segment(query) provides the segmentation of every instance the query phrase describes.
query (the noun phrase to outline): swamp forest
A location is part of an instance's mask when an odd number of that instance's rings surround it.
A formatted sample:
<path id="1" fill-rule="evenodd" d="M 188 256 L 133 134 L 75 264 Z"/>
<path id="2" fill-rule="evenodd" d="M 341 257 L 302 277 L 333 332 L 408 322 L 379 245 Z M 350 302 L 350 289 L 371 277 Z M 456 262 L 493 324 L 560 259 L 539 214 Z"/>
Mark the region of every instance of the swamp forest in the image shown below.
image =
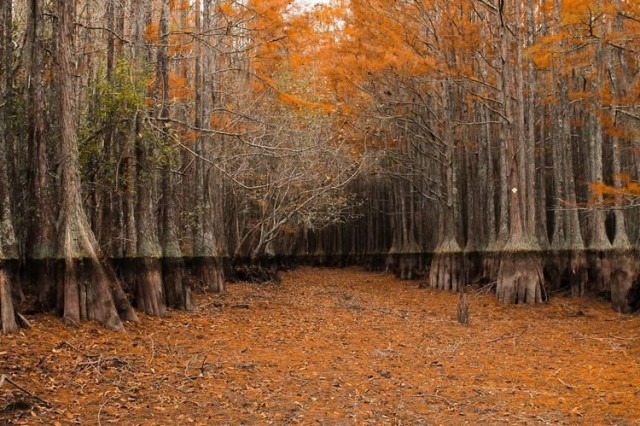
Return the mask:
<path id="1" fill-rule="evenodd" d="M 389 270 L 404 279 L 423 278 L 422 285 L 453 291 L 470 282 L 495 282 L 497 299 L 506 303 L 543 303 L 557 289 L 569 287 L 573 296 L 591 292 L 610 296 L 615 309 L 630 313 L 638 303 L 633 285 L 640 269 L 634 255 L 640 236 L 639 194 L 640 146 L 639 4 L 631 1 L 365 1 L 337 2 L 312 8 L 285 0 L 253 2 L 148 0 L 62 1 L 4 1 L 2 7 L 0 155 L 2 264 L 0 275 L 2 331 L 15 331 L 21 321 L 19 305 L 29 300 L 42 311 L 54 310 L 71 324 L 93 319 L 115 330 L 136 317 L 133 307 L 152 315 L 164 315 L 167 308 L 190 309 L 192 280 L 212 291 L 221 291 L 237 264 L 264 264 L 271 270 L 280 264 L 361 265 L 371 270 Z"/>
<path id="2" fill-rule="evenodd" d="M 178 424 L 304 424 L 319 419 L 329 424 L 455 424 L 468 422 L 632 424 L 640 391 L 638 321 L 640 301 L 640 2 L 633 0 L 331 0 L 0 0 L 0 404 L 0 420 L 49 424 L 123 423 L 125 406 L 135 424 L 159 424 L 168 412 Z M 530 381 L 554 365 L 546 383 L 506 384 L 490 358 L 497 349 L 532 356 L 519 366 Z M 417 360 L 441 381 L 419 384 L 407 365 Z M 554 352 L 567 343 L 583 347 L 569 376 L 571 356 Z M 604 354 L 598 375 L 584 372 Z M 358 339 L 341 334 L 351 323 Z M 285 351 L 291 363 L 280 363 L 277 351 Z M 372 373 L 358 370 L 368 362 L 376 365 Z M 627 374 L 605 366 L 618 361 Z M 340 355 L 322 352 L 332 343 Z M 308 381 L 327 383 L 314 391 Z M 620 387 L 607 388 L 606 378 Z"/>

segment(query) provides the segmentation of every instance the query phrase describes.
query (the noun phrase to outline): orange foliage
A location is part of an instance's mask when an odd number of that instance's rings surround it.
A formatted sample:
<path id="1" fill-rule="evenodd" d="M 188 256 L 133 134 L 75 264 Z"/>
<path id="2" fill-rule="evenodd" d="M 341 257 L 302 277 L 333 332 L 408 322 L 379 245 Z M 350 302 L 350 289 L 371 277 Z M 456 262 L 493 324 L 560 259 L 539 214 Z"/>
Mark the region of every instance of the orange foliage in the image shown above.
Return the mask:
<path id="1" fill-rule="evenodd" d="M 474 105 L 494 97 L 490 87 L 500 87 L 500 74 L 490 69 L 498 55 L 496 28 L 481 6 L 467 0 L 437 0 L 406 2 L 391 0 L 338 0 L 308 9 L 301 8 L 292 0 L 250 0 L 242 6 L 232 1 L 217 2 L 215 13 L 231 33 L 243 27 L 241 48 L 245 54 L 250 75 L 246 87 L 259 97 L 267 93 L 274 108 L 285 108 L 302 113 L 328 113 L 355 123 L 378 104 L 377 94 L 390 93 L 397 105 L 405 104 L 411 90 L 421 93 L 439 93 L 442 89 L 439 82 L 449 77 L 455 81 L 471 81 L 473 89 L 463 94 L 463 99 L 472 110 Z M 626 47 L 632 52 L 639 50 L 640 40 L 629 35 L 640 33 L 640 24 L 634 20 L 624 20 L 619 28 L 608 24 L 621 13 L 638 16 L 640 7 L 634 2 L 616 2 L 612 0 L 562 0 L 558 33 L 536 38 L 536 44 L 528 48 L 520 66 L 526 66 L 531 59 L 539 71 L 538 76 L 546 91 L 553 83 L 552 72 L 570 79 L 579 74 L 588 83 L 569 87 L 570 101 L 590 104 L 601 111 L 597 116 L 609 136 L 625 139 L 633 137 L 633 131 L 609 114 L 610 105 L 633 105 L 640 96 L 640 81 L 631 81 L 629 90 L 622 92 L 612 87 L 606 77 L 596 90 L 588 84 L 605 71 L 593 65 L 599 52 L 598 42 Z M 187 76 L 191 65 L 186 58 L 193 54 L 197 41 L 183 34 L 172 34 L 170 38 L 169 55 L 183 61 L 181 74 Z M 192 3 L 186 0 L 171 0 L 172 30 L 189 32 L 195 24 Z M 171 77 L 171 98 L 175 101 L 188 101 L 193 96 L 184 78 Z M 553 2 L 544 2 L 534 15 L 536 27 L 553 23 Z M 157 42 L 158 24 L 152 23 L 145 30 L 147 41 Z M 550 105 L 558 102 L 552 89 L 537 98 Z M 238 34 L 229 34 L 229 40 L 221 38 L 220 43 L 239 43 Z M 213 116 L 210 123 L 215 126 L 227 126 L 220 117 Z M 483 74 L 477 64 L 486 57 L 488 71 Z M 624 60 L 637 65 L 638 59 L 630 53 Z M 394 85 L 411 88 L 406 91 L 385 89 Z M 364 144 L 364 131 L 358 136 Z M 558 69 L 559 57 L 564 67 Z"/>
<path id="2" fill-rule="evenodd" d="M 211 128 L 216 129 L 223 129 L 228 128 L 231 123 L 231 120 L 228 115 L 224 114 L 212 114 L 210 118 L 210 124 Z"/>
<path id="3" fill-rule="evenodd" d="M 219 10 L 224 14 L 229 17 L 233 17 L 236 13 L 236 11 L 234 8 L 233 4 L 230 2 L 223 2 L 219 4 Z"/>
<path id="4" fill-rule="evenodd" d="M 593 195 L 592 202 L 596 201 L 601 196 L 619 196 L 635 198 L 640 197 L 640 182 L 633 180 L 630 174 L 619 174 L 613 176 L 613 180 L 619 182 L 615 185 L 610 185 L 603 182 L 598 182 L 590 183 L 590 187 Z M 612 201 L 605 198 L 605 202 Z"/>
<path id="5" fill-rule="evenodd" d="M 317 110 L 321 110 L 327 112 L 333 112 L 333 107 L 327 103 L 317 103 L 308 101 L 300 97 L 289 94 L 283 93 L 279 93 L 277 97 L 281 101 L 285 104 L 297 108 L 303 108 L 303 107 Z"/>
<path id="6" fill-rule="evenodd" d="M 169 75 L 169 98 L 173 101 L 183 100 L 190 99 L 193 94 L 193 90 L 189 86 L 185 77 L 174 72 L 170 72 Z"/>
<path id="7" fill-rule="evenodd" d="M 148 24 L 147 24 L 145 28 L 145 40 L 151 43 L 157 43 L 159 39 L 158 36 L 159 28 L 159 24 L 156 22 L 152 22 Z"/>
<path id="8" fill-rule="evenodd" d="M 182 136 L 182 139 L 185 141 L 191 141 L 191 142 L 195 141 L 198 135 L 198 132 L 192 131 L 187 131 L 189 132 L 185 132 Z"/>

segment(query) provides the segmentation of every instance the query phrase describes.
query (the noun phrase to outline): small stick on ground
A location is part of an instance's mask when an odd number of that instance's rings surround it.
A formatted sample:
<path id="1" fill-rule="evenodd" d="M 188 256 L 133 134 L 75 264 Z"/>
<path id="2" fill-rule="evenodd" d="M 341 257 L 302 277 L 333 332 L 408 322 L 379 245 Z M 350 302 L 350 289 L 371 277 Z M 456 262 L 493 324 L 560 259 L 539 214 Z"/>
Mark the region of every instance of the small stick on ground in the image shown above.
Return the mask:
<path id="1" fill-rule="evenodd" d="M 459 284 L 459 301 L 457 307 L 457 319 L 460 324 L 465 325 L 469 325 L 469 310 L 464 289 L 464 284 Z"/>
<path id="2" fill-rule="evenodd" d="M 202 309 L 207 307 L 212 306 L 216 308 L 220 308 L 224 307 L 224 305 L 221 301 L 217 300 L 214 300 L 200 305 L 199 304 L 198 309 Z"/>
<path id="3" fill-rule="evenodd" d="M 5 381 L 13 386 L 22 392 L 44 404 L 45 406 L 50 408 L 52 405 L 47 401 L 39 397 L 23 387 L 19 385 L 14 381 L 6 375 L 2 375 L 1 377 L 0 375 L 0 388 L 1 388 Z"/>
<path id="4" fill-rule="evenodd" d="M 238 303 L 231 306 L 232 308 L 245 309 L 249 309 L 250 307 L 249 303 L 244 302 L 242 303 Z"/>
<path id="5" fill-rule="evenodd" d="M 529 328 L 527 325 L 522 331 L 522 332 L 517 335 L 507 334 L 494 339 L 488 340 L 487 339 L 486 343 L 491 343 L 496 342 L 502 340 L 509 339 L 511 338 L 516 339 L 522 336 Z"/>
<path id="6" fill-rule="evenodd" d="M 102 355 L 96 354 L 89 354 L 80 349 L 67 341 L 62 341 L 55 347 L 59 349 L 63 347 L 63 346 L 67 346 L 72 349 L 84 356 L 88 358 L 97 358 L 101 356 Z"/>
<path id="7" fill-rule="evenodd" d="M 203 377 L 205 376 L 205 370 L 207 355 L 206 353 L 203 357 L 202 363 L 200 369 L 202 378 Z"/>
<path id="8" fill-rule="evenodd" d="M 155 347 L 154 342 L 152 336 L 154 335 L 152 334 L 148 336 L 150 340 L 151 344 L 151 355 L 150 359 L 147 364 L 150 365 L 153 361 L 155 357 Z"/>
<path id="9" fill-rule="evenodd" d="M 567 388 L 571 390 L 575 389 L 575 386 L 569 384 L 565 382 L 559 378 L 558 377 L 558 381 Z"/>
<path id="10" fill-rule="evenodd" d="M 19 323 L 21 327 L 26 329 L 31 328 L 31 324 L 25 316 L 18 312 L 16 312 L 16 316 Z"/>

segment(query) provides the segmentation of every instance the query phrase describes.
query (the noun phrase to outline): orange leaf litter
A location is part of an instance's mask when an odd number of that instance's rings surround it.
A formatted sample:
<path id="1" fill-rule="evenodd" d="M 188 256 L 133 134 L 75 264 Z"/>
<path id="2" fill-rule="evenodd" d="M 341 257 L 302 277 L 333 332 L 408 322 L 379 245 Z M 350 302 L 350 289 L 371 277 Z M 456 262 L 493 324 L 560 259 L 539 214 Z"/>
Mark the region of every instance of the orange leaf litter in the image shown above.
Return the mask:
<path id="1" fill-rule="evenodd" d="M 140 425 L 175 424 L 319 424 L 334 425 L 367 424 L 640 424 L 640 317 L 616 314 L 606 302 L 590 298 L 554 297 L 549 304 L 537 307 L 499 305 L 490 294 L 469 293 L 471 326 L 463 327 L 454 320 L 458 295 L 417 288 L 417 282 L 400 281 L 387 274 L 368 273 L 358 269 L 300 269 L 283 273 L 281 284 L 231 284 L 226 295 L 197 295 L 195 313 L 171 311 L 165 319 L 142 316 L 141 324 L 128 324 L 125 333 L 109 332 L 90 322 L 78 328 L 68 327 L 50 314 L 31 317 L 33 328 L 1 339 L 0 372 L 50 404 L 50 408 L 5 382 L 0 391 L 0 424 L 117 424 Z"/>

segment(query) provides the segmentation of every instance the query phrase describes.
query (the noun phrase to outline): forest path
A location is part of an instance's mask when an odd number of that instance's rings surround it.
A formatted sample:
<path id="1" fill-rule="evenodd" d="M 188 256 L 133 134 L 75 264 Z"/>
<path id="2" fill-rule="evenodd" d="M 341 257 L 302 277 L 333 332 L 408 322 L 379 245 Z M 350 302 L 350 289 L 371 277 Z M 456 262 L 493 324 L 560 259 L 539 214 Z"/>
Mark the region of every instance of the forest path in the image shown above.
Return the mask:
<path id="1" fill-rule="evenodd" d="M 571 299 L 556 297 L 549 304 L 536 307 L 499 305 L 492 295 L 469 294 L 471 326 L 463 327 L 454 320 L 458 295 L 416 288 L 417 282 L 400 281 L 387 274 L 368 273 L 358 269 L 324 269 L 303 268 L 283 273 L 282 284 L 231 284 L 227 293 L 220 295 L 200 295 L 195 298 L 196 311 L 191 313 L 171 311 L 165 319 L 143 316 L 141 324 L 128 324 L 126 333 L 109 332 L 92 323 L 74 329 L 49 315 L 32 316 L 33 329 L 4 337 L 0 352 L 0 372 L 51 404 L 49 409 L 6 383 L 0 390 L 0 423 L 29 424 L 289 424 L 547 424 L 636 424 L 640 416 L 640 317 L 616 314 L 606 303 L 587 298 Z"/>

